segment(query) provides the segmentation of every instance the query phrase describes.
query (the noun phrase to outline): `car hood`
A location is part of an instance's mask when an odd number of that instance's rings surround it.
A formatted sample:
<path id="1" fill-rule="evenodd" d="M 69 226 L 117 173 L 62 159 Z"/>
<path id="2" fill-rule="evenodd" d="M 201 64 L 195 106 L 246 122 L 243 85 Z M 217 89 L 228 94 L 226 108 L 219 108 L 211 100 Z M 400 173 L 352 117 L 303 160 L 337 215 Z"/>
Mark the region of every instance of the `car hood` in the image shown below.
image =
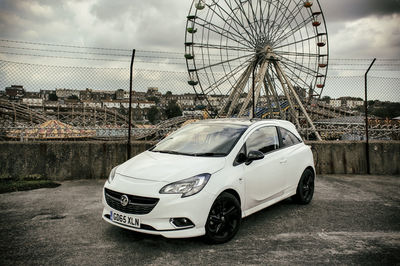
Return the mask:
<path id="1" fill-rule="evenodd" d="M 122 164 L 117 168 L 116 173 L 127 177 L 151 181 L 166 182 L 174 182 L 200 174 L 207 173 L 212 174 L 223 168 L 225 164 L 225 157 L 199 157 L 179 155 L 169 154 L 147 151 L 145 151 Z"/>

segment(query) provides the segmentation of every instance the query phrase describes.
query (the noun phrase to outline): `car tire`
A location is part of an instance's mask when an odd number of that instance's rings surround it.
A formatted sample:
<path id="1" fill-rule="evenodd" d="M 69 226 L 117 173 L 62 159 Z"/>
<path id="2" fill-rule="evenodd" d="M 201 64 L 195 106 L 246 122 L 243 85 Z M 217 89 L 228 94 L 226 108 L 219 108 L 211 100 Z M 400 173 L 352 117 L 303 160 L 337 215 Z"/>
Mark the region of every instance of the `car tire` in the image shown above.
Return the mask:
<path id="1" fill-rule="evenodd" d="M 315 180 L 314 173 L 311 169 L 306 169 L 303 173 L 299 181 L 297 188 L 296 193 L 292 198 L 296 203 L 302 204 L 306 204 L 310 203 L 313 197 L 314 191 L 314 184 Z"/>
<path id="2" fill-rule="evenodd" d="M 207 243 L 218 244 L 224 243 L 228 241 L 233 238 L 238 231 L 241 223 L 241 216 L 242 216 L 240 204 L 237 198 L 231 194 L 225 192 L 220 195 L 216 199 L 211 208 L 207 220 L 205 228 L 206 232 L 205 239 Z"/>

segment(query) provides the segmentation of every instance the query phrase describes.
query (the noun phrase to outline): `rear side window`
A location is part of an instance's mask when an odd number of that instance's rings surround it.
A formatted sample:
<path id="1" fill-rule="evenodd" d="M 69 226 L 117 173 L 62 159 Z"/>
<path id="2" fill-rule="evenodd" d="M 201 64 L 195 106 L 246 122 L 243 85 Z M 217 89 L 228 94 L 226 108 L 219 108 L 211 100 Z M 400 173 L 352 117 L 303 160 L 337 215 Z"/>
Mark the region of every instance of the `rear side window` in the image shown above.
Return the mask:
<path id="1" fill-rule="evenodd" d="M 279 128 L 281 134 L 282 142 L 282 147 L 286 147 L 297 144 L 302 142 L 301 140 L 297 138 L 294 134 L 287 130 L 283 128 Z"/>
<path id="2" fill-rule="evenodd" d="M 276 127 L 269 126 L 271 127 L 266 127 L 260 128 L 253 132 L 249 138 L 247 139 L 246 144 L 247 152 L 252 151 L 259 151 L 265 154 L 266 153 L 270 152 L 279 148 L 279 140 Z"/>

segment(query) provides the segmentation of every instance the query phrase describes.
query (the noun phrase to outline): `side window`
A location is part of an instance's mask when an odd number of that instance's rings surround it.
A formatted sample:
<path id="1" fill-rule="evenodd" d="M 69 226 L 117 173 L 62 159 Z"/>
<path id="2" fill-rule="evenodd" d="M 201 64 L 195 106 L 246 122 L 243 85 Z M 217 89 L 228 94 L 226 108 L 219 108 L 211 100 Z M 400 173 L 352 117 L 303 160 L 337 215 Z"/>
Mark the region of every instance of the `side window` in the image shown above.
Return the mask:
<path id="1" fill-rule="evenodd" d="M 294 134 L 287 130 L 283 128 L 279 128 L 281 134 L 282 140 L 282 147 L 286 147 L 300 143 L 301 143 L 301 139 L 300 141 Z"/>
<path id="2" fill-rule="evenodd" d="M 271 151 L 275 150 L 279 148 L 279 140 L 276 127 L 268 126 L 270 127 L 265 127 L 258 129 L 254 132 L 252 134 L 247 140 L 246 143 L 247 148 L 247 152 L 252 151 L 259 151 L 265 154 Z"/>

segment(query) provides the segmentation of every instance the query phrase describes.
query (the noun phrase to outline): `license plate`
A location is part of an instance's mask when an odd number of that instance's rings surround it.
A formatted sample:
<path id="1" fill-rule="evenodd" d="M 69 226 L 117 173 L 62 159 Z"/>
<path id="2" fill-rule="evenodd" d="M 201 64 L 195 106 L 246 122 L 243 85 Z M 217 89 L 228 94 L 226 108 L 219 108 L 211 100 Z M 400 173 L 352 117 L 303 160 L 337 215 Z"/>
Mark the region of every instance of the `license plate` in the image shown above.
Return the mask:
<path id="1" fill-rule="evenodd" d="M 115 222 L 118 223 L 132 227 L 139 228 L 140 228 L 140 219 L 131 215 L 118 212 L 114 211 L 110 211 L 110 219 Z"/>

